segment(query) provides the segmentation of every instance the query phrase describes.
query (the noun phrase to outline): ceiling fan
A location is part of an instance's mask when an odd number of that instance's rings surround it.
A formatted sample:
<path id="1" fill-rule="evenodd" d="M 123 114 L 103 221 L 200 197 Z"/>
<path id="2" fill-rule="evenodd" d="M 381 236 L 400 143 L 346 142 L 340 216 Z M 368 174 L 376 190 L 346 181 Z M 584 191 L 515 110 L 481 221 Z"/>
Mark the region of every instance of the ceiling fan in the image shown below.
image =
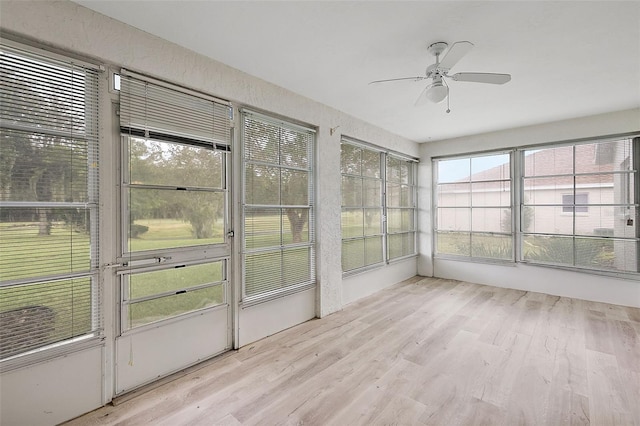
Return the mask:
<path id="1" fill-rule="evenodd" d="M 407 77 L 373 81 L 368 84 L 372 84 L 408 80 L 419 81 L 430 78 L 433 82 L 426 87 L 416 101 L 416 105 L 420 105 L 424 103 L 428 100 L 435 103 L 441 102 L 448 97 L 449 89 L 445 79 L 449 78 L 455 81 L 462 81 L 495 84 L 503 84 L 508 82 L 512 79 L 510 74 L 463 72 L 450 75 L 448 74 L 451 68 L 475 46 L 469 41 L 460 41 L 453 44 L 441 60 L 440 59 L 441 54 L 447 49 L 448 45 L 446 42 L 438 42 L 431 44 L 428 48 L 428 52 L 436 57 L 436 62 L 426 68 L 425 76 Z"/>

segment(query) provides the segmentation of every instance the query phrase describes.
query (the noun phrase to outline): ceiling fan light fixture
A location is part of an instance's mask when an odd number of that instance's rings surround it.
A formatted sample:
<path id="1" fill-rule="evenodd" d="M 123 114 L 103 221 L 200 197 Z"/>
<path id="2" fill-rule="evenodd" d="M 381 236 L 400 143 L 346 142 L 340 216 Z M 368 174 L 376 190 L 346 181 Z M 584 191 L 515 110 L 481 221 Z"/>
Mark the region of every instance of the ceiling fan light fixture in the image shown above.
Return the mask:
<path id="1" fill-rule="evenodd" d="M 439 103 L 443 101 L 447 96 L 448 92 L 448 88 L 440 81 L 435 81 L 427 90 L 425 96 L 431 101 L 435 103 Z"/>

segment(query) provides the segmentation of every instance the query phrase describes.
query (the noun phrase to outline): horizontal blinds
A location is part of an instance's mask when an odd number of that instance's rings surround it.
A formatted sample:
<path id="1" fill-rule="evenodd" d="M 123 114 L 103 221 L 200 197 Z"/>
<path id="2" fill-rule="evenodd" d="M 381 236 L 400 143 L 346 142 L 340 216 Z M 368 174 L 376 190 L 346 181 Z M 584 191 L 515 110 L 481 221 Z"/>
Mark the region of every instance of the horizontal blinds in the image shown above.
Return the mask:
<path id="1" fill-rule="evenodd" d="M 343 138 L 341 145 L 342 203 L 341 222 L 342 244 L 342 272 L 349 272 L 372 266 L 384 262 L 383 227 L 383 200 L 382 196 L 383 184 L 382 162 L 383 151 L 379 149 L 373 149 L 362 143 L 354 143 L 350 140 Z"/>
<path id="2" fill-rule="evenodd" d="M 314 187 L 312 170 L 314 145 L 313 131 L 277 120 L 265 118 L 261 115 L 248 113 L 243 113 L 243 151 L 244 173 L 243 211 L 244 229 L 243 252 L 244 293 L 246 301 L 283 296 L 294 289 L 315 284 L 314 224 Z"/>
<path id="3" fill-rule="evenodd" d="M 0 123 L 1 127 L 0 178 L 0 320 L 0 358 L 6 358 L 51 344 L 98 331 L 100 327 L 98 279 L 98 69 L 15 47 L 2 45 L 0 51 Z"/>
<path id="4" fill-rule="evenodd" d="M 147 80 L 142 76 L 123 74 L 121 78 L 120 105 L 120 119 L 121 127 L 126 133 L 138 131 L 145 137 L 153 137 L 155 132 L 160 136 L 188 139 L 195 142 L 202 142 L 227 146 L 231 145 L 231 109 L 229 105 L 182 91 L 178 87 L 172 88 Z"/>

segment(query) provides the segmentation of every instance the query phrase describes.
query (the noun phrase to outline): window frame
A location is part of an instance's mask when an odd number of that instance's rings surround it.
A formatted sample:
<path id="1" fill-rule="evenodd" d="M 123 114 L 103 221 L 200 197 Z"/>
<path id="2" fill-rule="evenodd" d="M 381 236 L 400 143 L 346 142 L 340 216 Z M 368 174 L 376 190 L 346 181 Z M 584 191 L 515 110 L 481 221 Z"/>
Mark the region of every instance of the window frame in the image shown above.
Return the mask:
<path id="1" fill-rule="evenodd" d="M 0 290 L 15 288 L 31 289 L 34 285 L 59 284 L 75 280 L 89 279 L 89 294 L 88 305 L 90 324 L 88 331 L 65 337 L 60 340 L 48 341 L 9 355 L 0 361 L 0 372 L 8 371 L 38 362 L 44 361 L 82 349 L 100 344 L 104 331 L 102 316 L 100 257 L 100 191 L 99 142 L 101 134 L 98 123 L 101 112 L 101 74 L 105 70 L 104 66 L 69 55 L 55 53 L 4 38 L 1 42 L 2 50 L 10 55 L 15 55 L 17 61 L 32 61 L 41 62 L 43 69 L 56 68 L 73 73 L 78 72 L 83 74 L 84 90 L 82 119 L 86 126 L 84 132 L 76 133 L 75 127 L 62 130 L 38 126 L 38 120 L 33 123 L 22 123 L 20 119 L 3 121 L 2 130 L 18 132 L 26 136 L 36 134 L 65 139 L 72 141 L 79 140 L 86 142 L 86 152 L 83 157 L 86 168 L 86 201 L 0 201 L 0 207 L 19 208 L 81 209 L 85 211 L 89 221 L 87 230 L 89 238 L 89 260 L 87 266 L 81 270 L 34 275 L 29 277 L 10 279 L 0 283 Z M 75 318 L 72 313 L 71 322 Z"/>
<path id="2" fill-rule="evenodd" d="M 432 239 L 434 258 L 439 259 L 485 263 L 508 263 L 500 260 L 477 257 L 471 257 L 437 253 L 437 218 L 438 196 L 437 161 L 509 152 L 511 153 L 511 184 L 512 236 L 514 261 L 509 263 L 517 264 L 521 263 L 544 267 L 602 275 L 636 280 L 640 280 L 640 227 L 638 223 L 640 219 L 640 133 L 634 132 L 621 134 L 531 145 L 526 145 L 514 147 L 508 150 L 485 151 L 447 156 L 432 157 L 433 186 L 431 192 L 433 209 L 432 214 Z M 537 262 L 523 259 L 524 232 L 522 228 L 525 209 L 530 207 L 531 203 L 525 203 L 524 170 L 524 151 L 563 147 L 616 141 L 622 139 L 631 139 L 632 155 L 628 173 L 618 171 L 610 172 L 604 171 L 591 174 L 627 174 L 621 181 L 622 188 L 627 188 L 621 203 L 635 208 L 635 218 L 630 218 L 635 221 L 635 238 L 630 237 L 626 240 L 636 241 L 636 246 L 638 262 L 637 271 L 626 271 L 620 270 Z M 597 235 L 591 236 L 583 236 L 574 232 L 572 238 L 609 238 Z M 586 192 L 579 187 L 574 187 L 573 195 Z M 612 204 L 605 204 L 591 203 L 586 207 L 597 206 L 611 206 Z M 576 216 L 584 217 L 592 214 L 588 212 L 577 212 Z M 561 210 L 560 214 L 569 214 L 562 212 L 563 203 L 561 199 L 557 204 Z M 631 184 L 634 189 L 632 194 L 628 189 Z M 621 237 L 610 237 L 616 239 L 625 239 Z M 627 196 L 634 198 L 628 201 Z M 619 206 L 620 202 L 614 205 Z"/>
<path id="3" fill-rule="evenodd" d="M 363 235 L 354 237 L 344 237 L 341 230 L 341 245 L 344 246 L 345 242 L 363 240 L 364 251 L 363 256 L 366 260 L 366 239 L 373 237 L 381 237 L 381 261 L 344 271 L 344 261 L 341 266 L 343 277 L 355 275 L 382 267 L 389 264 L 417 256 L 418 208 L 417 192 L 418 172 L 418 159 L 343 135 L 341 141 L 341 163 L 342 161 L 342 147 L 346 145 L 380 154 L 380 179 L 363 176 L 362 172 L 358 175 L 341 172 L 341 177 L 359 178 L 363 181 L 368 180 L 377 180 L 381 182 L 381 233 L 373 235 L 366 235 L 363 227 Z M 388 209 L 410 210 L 413 226 L 412 230 L 403 230 L 395 232 L 389 232 L 388 221 Z M 413 234 L 413 244 L 412 253 L 391 258 L 389 251 L 389 239 L 395 235 L 406 235 Z M 406 183 L 398 181 L 390 181 L 388 178 L 387 165 L 390 158 L 408 163 L 410 168 L 411 181 Z M 389 184 L 398 185 L 404 185 L 409 187 L 410 198 L 412 202 L 411 206 L 388 206 L 388 192 Z M 351 206 L 345 205 L 341 203 L 341 214 L 348 210 L 357 209 L 365 210 L 370 207 L 364 205 L 364 200 L 361 206 Z M 341 199 L 343 199 L 343 186 L 341 180 Z"/>
<path id="4" fill-rule="evenodd" d="M 316 225 L 315 221 L 316 191 L 316 159 L 317 155 L 316 136 L 316 130 L 310 126 L 291 119 L 281 118 L 272 114 L 260 112 L 243 106 L 240 110 L 240 150 L 241 188 L 239 196 L 240 202 L 240 249 L 240 306 L 247 307 L 270 301 L 313 288 L 317 285 L 316 264 Z M 307 135 L 308 141 L 306 149 L 306 168 L 295 166 L 289 166 L 281 162 L 275 163 L 264 161 L 247 159 L 247 120 L 254 120 L 266 126 L 271 126 L 275 129 L 296 132 Z M 275 168 L 280 171 L 284 169 L 294 172 L 305 172 L 307 177 L 307 205 L 284 204 L 280 198 L 280 204 L 256 204 L 247 202 L 247 165 L 254 165 Z M 280 272 L 284 271 L 285 264 L 284 255 L 299 249 L 308 249 L 309 267 L 309 279 L 304 281 L 253 294 L 247 294 L 247 257 L 252 255 L 258 257 L 263 254 L 280 252 Z M 247 212 L 262 209 L 280 209 L 280 229 L 279 234 L 280 244 L 254 248 L 247 248 Z M 287 208 L 295 208 L 306 209 L 308 213 L 307 223 L 308 241 L 285 243 L 284 239 L 285 233 L 283 225 L 286 217 L 285 212 Z M 279 197 L 284 193 L 279 187 Z M 280 145 L 278 145 L 278 159 L 280 155 Z"/>
<path id="5" fill-rule="evenodd" d="M 626 202 L 616 203 L 590 203 L 586 206 L 588 211 L 565 212 L 562 200 L 556 204 L 548 204 L 559 206 L 563 216 L 573 216 L 573 233 L 525 232 L 519 228 L 518 262 L 532 265 L 592 273 L 602 275 L 636 279 L 640 279 L 640 227 L 638 223 L 640 219 L 640 145 L 640 134 L 636 133 L 616 135 L 583 139 L 562 142 L 520 147 L 516 149 L 520 165 L 518 176 L 520 189 L 518 209 L 522 211 L 526 208 L 535 206 L 537 204 L 524 203 L 525 179 L 540 177 L 535 175 L 529 176 L 525 174 L 525 155 L 527 151 L 570 147 L 572 151 L 573 164 L 571 173 L 545 175 L 541 178 L 566 177 L 572 177 L 572 193 L 567 195 L 574 196 L 573 208 L 580 207 L 575 201 L 575 196 L 586 192 L 575 183 L 579 177 L 594 175 L 614 175 L 627 176 L 622 181 L 622 188 L 628 190 L 628 185 L 633 179 L 635 194 L 628 194 L 636 200 L 628 200 L 625 193 Z M 592 267 L 580 264 L 577 258 L 578 252 L 576 245 L 576 240 L 621 241 L 635 241 L 637 262 L 636 271 L 619 270 L 612 268 Z M 591 215 L 589 207 L 611 207 L 615 209 L 622 207 L 635 207 L 635 237 L 621 237 L 598 235 L 588 235 L 577 232 L 576 227 L 576 218 Z M 629 170 L 621 170 L 586 172 L 576 171 L 576 147 L 593 144 L 607 143 L 630 139 L 631 152 Z M 526 235 L 535 236 L 571 239 L 573 249 L 572 264 L 549 262 L 524 258 L 523 242 Z M 595 153 L 594 162 L 597 157 L 597 147 Z"/>
<path id="6" fill-rule="evenodd" d="M 433 253 L 434 258 L 461 260 L 484 263 L 513 264 L 516 260 L 515 228 L 520 224 L 520 217 L 514 208 L 515 192 L 515 161 L 513 149 L 507 150 L 501 150 L 489 151 L 432 158 L 433 172 L 433 188 L 432 192 L 433 208 Z M 510 209 L 511 231 L 505 232 L 473 231 L 473 209 Z M 473 159 L 500 155 L 508 155 L 509 161 L 509 178 L 471 180 Z M 508 258 L 473 256 L 473 234 L 510 237 L 511 241 L 511 254 Z M 474 205 L 473 198 L 473 183 L 501 183 L 509 182 L 509 205 Z M 469 209 L 469 231 L 454 231 L 440 230 L 438 218 L 440 208 Z M 440 207 L 438 201 L 439 189 L 440 185 L 457 184 L 468 184 L 469 188 L 468 194 L 469 200 L 467 206 L 448 206 Z M 440 182 L 438 178 L 440 161 L 459 160 L 465 160 L 469 159 L 469 180 L 464 181 Z M 438 253 L 438 234 L 461 234 L 468 233 L 469 241 L 469 255 L 449 253 Z"/>

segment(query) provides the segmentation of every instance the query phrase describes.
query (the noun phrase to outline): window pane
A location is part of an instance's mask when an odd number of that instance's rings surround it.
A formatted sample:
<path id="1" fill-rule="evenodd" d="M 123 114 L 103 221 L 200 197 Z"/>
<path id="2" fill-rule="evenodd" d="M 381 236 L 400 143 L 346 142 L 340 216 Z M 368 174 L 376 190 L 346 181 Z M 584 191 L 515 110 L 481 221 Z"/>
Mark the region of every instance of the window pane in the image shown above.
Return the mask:
<path id="1" fill-rule="evenodd" d="M 282 278 L 282 254 L 280 250 L 270 252 L 245 255 L 245 295 L 251 296 L 265 292 L 275 290 L 281 288 Z"/>
<path id="2" fill-rule="evenodd" d="M 362 175 L 367 177 L 380 178 L 380 158 L 380 154 L 381 153 L 365 149 L 362 152 Z"/>
<path id="3" fill-rule="evenodd" d="M 529 232 L 537 233 L 565 234 L 569 235 L 573 233 L 573 221 L 574 217 L 572 213 L 563 212 L 563 207 L 559 206 L 532 206 L 528 212 L 530 212 Z"/>
<path id="4" fill-rule="evenodd" d="M 87 141 L 49 135 L 37 134 L 2 129 L 1 135 L 0 164 L 0 196 L 3 201 L 73 202 L 88 202 L 88 145 Z"/>
<path id="5" fill-rule="evenodd" d="M 562 196 L 568 194 L 573 194 L 573 188 L 574 176 L 564 176 L 560 177 L 540 178 L 524 178 L 524 200 L 525 204 L 563 204 Z"/>
<path id="6" fill-rule="evenodd" d="M 586 203 L 595 204 L 610 204 L 619 201 L 614 201 L 614 194 L 622 203 L 621 194 L 616 194 L 620 188 L 614 188 L 614 175 L 610 174 L 597 174 L 595 175 L 576 176 L 576 204 L 582 204 Z"/>
<path id="7" fill-rule="evenodd" d="M 475 233 L 471 235 L 471 256 L 476 257 L 496 259 L 509 260 L 513 258 L 512 241 L 512 235 L 501 235 L 477 234 Z"/>
<path id="8" fill-rule="evenodd" d="M 448 254 L 455 255 L 470 256 L 471 237 L 470 233 L 458 232 L 437 232 L 437 245 L 436 250 L 438 254 Z"/>
<path id="9" fill-rule="evenodd" d="M 472 157 L 471 160 L 471 180 L 474 181 L 501 180 L 510 180 L 510 154 L 499 154 L 497 155 L 491 155 Z"/>
<path id="10" fill-rule="evenodd" d="M 247 204 L 260 205 L 280 205 L 280 168 L 260 165 L 246 164 L 245 183 L 245 201 Z"/>
<path id="11" fill-rule="evenodd" d="M 181 187 L 196 187 L 223 188 L 223 164 L 225 153 L 200 147 L 136 138 L 129 138 L 129 151 L 130 183 L 135 184 L 162 185 Z"/>
<path id="12" fill-rule="evenodd" d="M 280 163 L 287 166 L 296 167 L 306 169 L 308 168 L 308 150 L 309 138 L 307 134 L 291 129 L 282 128 L 281 131 L 280 154 Z"/>
<path id="13" fill-rule="evenodd" d="M 277 246 L 281 245 L 281 230 L 282 218 L 280 209 L 247 209 L 245 212 L 245 223 L 244 236 L 245 248 L 252 249 L 264 247 Z"/>
<path id="14" fill-rule="evenodd" d="M 387 209 L 387 231 L 391 233 L 407 231 L 410 231 L 415 229 L 413 209 Z"/>
<path id="15" fill-rule="evenodd" d="M 439 207 L 457 207 L 470 206 L 471 201 L 470 184 L 468 183 L 455 183 L 453 184 L 443 184 L 437 186 L 438 196 L 437 202 Z"/>
<path id="16" fill-rule="evenodd" d="M 640 272 L 640 262 L 637 255 L 640 243 L 637 241 L 623 240 L 613 239 L 613 248 L 610 247 L 601 254 L 599 261 L 603 263 L 606 262 L 611 262 L 607 264 L 614 270 L 634 272 Z M 612 256 L 614 260 L 610 260 Z"/>
<path id="17" fill-rule="evenodd" d="M 544 176 L 566 174 L 571 174 L 574 172 L 573 165 L 573 146 L 562 146 L 564 147 L 547 148 L 536 150 L 529 150 L 525 151 L 524 164 L 524 176 Z"/>
<path id="18" fill-rule="evenodd" d="M 364 231 L 365 235 L 374 235 L 382 233 L 382 216 L 381 209 L 364 209 L 364 217 L 365 221 L 364 226 Z"/>
<path id="19" fill-rule="evenodd" d="M 281 205 L 292 205 L 303 206 L 309 204 L 308 191 L 308 172 L 285 169 L 281 169 Z"/>
<path id="20" fill-rule="evenodd" d="M 205 244 L 222 243 L 224 239 L 224 194 L 199 191 L 188 191 L 130 188 L 129 193 L 130 212 L 129 223 L 129 237 L 128 246 L 130 251 L 136 251 L 175 247 L 182 247 Z"/>
<path id="21" fill-rule="evenodd" d="M 364 230 L 363 209 L 343 209 L 341 217 L 341 227 L 342 239 L 347 238 L 356 237 L 364 235 Z"/>
<path id="22" fill-rule="evenodd" d="M 362 150 L 356 146 L 346 143 L 341 143 L 341 173 L 361 176 L 361 171 L 362 159 L 361 161 Z"/>
<path id="23" fill-rule="evenodd" d="M 459 231 L 471 231 L 471 213 L 470 209 L 464 208 L 439 208 L 437 213 L 438 215 L 438 230 Z"/>
<path id="24" fill-rule="evenodd" d="M 407 184 L 413 184 L 413 179 L 412 172 L 413 168 L 410 162 L 387 155 L 387 165 L 386 176 L 388 181 L 391 182 Z"/>
<path id="25" fill-rule="evenodd" d="M 311 280 L 311 249 L 308 247 L 301 247 L 303 248 L 289 249 L 282 251 L 283 267 L 283 281 L 282 286 L 286 287 L 297 284 L 308 282 Z"/>
<path id="26" fill-rule="evenodd" d="M 92 291 L 91 278 L 86 277 L 52 282 L 42 282 L 35 284 L 0 288 L 0 358 L 5 358 L 50 344 L 73 338 L 88 333 L 92 330 Z"/>
<path id="27" fill-rule="evenodd" d="M 133 328 L 179 315 L 201 309 L 218 305 L 224 303 L 224 290 L 222 284 L 210 287 L 201 289 L 187 291 L 183 293 L 140 302 L 135 302 L 129 305 L 128 328 Z"/>
<path id="28" fill-rule="evenodd" d="M 357 239 L 355 240 L 347 240 L 342 242 L 342 269 L 344 272 L 360 268 L 366 265 L 365 258 L 364 239 Z"/>
<path id="29" fill-rule="evenodd" d="M 382 204 L 381 200 L 382 194 L 382 181 L 377 180 L 363 179 L 363 205 L 371 207 L 372 206 L 381 206 Z"/>
<path id="30" fill-rule="evenodd" d="M 173 268 L 169 269 L 128 275 L 129 287 L 129 293 L 126 300 L 131 300 L 168 292 L 181 290 L 200 285 L 220 282 L 224 280 L 223 273 L 223 262 L 218 262 L 187 266 L 180 268 Z"/>
<path id="31" fill-rule="evenodd" d="M 413 187 L 407 185 L 399 184 L 387 183 L 387 205 L 394 207 L 413 207 L 414 204 L 413 199 Z"/>
<path id="32" fill-rule="evenodd" d="M 63 208 L 3 208 L 0 217 L 0 276 L 2 281 L 25 278 L 90 271 L 92 267 L 92 261 L 90 239 L 90 213 L 89 209 Z"/>
<path id="33" fill-rule="evenodd" d="M 472 183 L 471 187 L 472 189 L 471 197 L 473 206 L 510 206 L 511 202 L 510 181 L 498 181 L 494 182 L 490 182 Z"/>
<path id="34" fill-rule="evenodd" d="M 573 237 L 547 236 L 541 236 L 525 235 L 523 238 L 523 251 L 522 255 L 524 260 L 546 263 L 572 266 L 574 264 Z"/>
<path id="35" fill-rule="evenodd" d="M 465 181 L 469 181 L 471 173 L 470 164 L 470 158 L 461 158 L 463 159 L 441 160 L 437 161 L 437 177 L 438 183 L 443 183 Z"/>
<path id="36" fill-rule="evenodd" d="M 474 232 L 511 232 L 511 213 L 509 209 L 499 208 L 474 208 L 472 211 L 472 228 Z"/>
<path id="37" fill-rule="evenodd" d="M 342 206 L 353 207 L 358 207 L 363 205 L 362 194 L 362 179 L 357 177 L 343 176 L 341 189 L 342 195 Z"/>
<path id="38" fill-rule="evenodd" d="M 631 170 L 632 145 L 632 139 L 624 139 L 622 140 L 576 145 L 575 149 L 576 161 L 576 173 L 587 173 L 617 171 L 627 171 Z"/>
<path id="39" fill-rule="evenodd" d="M 374 237 L 368 237 L 364 239 L 365 247 L 365 266 L 377 264 L 383 262 L 383 243 L 382 236 L 376 236 Z"/>
<path id="40" fill-rule="evenodd" d="M 414 233 L 406 233 L 400 234 L 388 235 L 388 245 L 389 259 L 393 259 L 410 255 L 414 253 L 415 249 L 415 237 Z"/>
<path id="41" fill-rule="evenodd" d="M 288 244 L 306 242 L 310 242 L 309 231 L 309 208 L 283 208 L 282 235 L 283 244 Z"/>
<path id="42" fill-rule="evenodd" d="M 279 128 L 276 126 L 246 117 L 245 116 L 244 133 L 244 138 L 243 143 L 245 160 L 260 162 L 264 162 L 272 164 L 280 164 L 279 147 Z"/>

